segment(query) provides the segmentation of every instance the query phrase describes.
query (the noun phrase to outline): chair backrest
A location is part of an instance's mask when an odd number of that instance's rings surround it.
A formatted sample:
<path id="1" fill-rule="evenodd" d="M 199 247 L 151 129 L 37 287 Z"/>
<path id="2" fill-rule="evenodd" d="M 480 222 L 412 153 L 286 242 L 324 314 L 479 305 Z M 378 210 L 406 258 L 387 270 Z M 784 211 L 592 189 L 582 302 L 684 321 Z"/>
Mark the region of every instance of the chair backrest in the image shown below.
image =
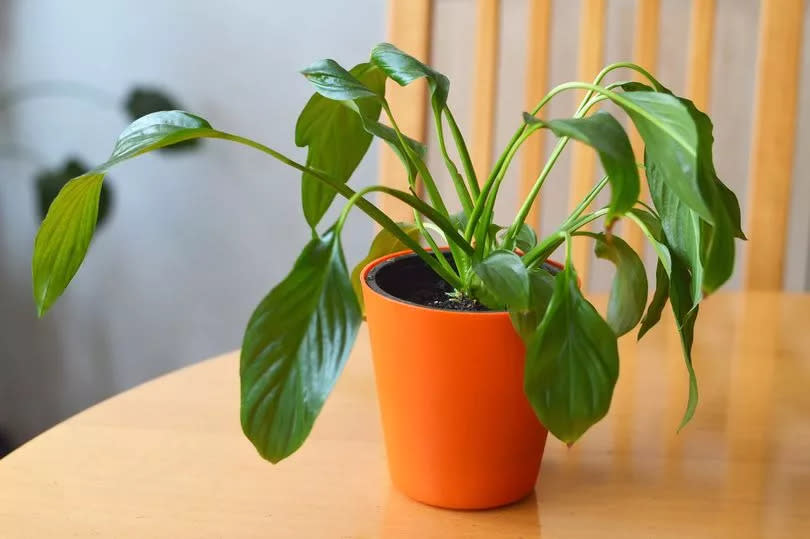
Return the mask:
<path id="1" fill-rule="evenodd" d="M 760 0 L 753 126 L 750 153 L 746 232 L 749 239 L 743 269 L 744 288 L 754 290 L 780 290 L 783 285 L 798 104 L 799 61 L 804 13 L 804 0 Z M 470 143 L 472 158 L 479 176 L 492 166 L 501 1 L 497 0 L 469 0 L 476 5 L 474 73 L 472 89 L 473 118 Z M 708 109 L 711 83 L 716 0 L 691 0 L 686 67 L 686 94 L 703 110 Z M 552 0 L 529 0 L 527 17 L 525 108 L 531 109 L 548 89 Z M 431 53 L 431 21 L 434 1 L 429 0 L 389 0 L 389 41 L 429 63 Z M 591 80 L 602 66 L 605 46 L 606 0 L 581 0 L 577 63 L 579 80 Z M 636 0 L 632 60 L 654 72 L 656 68 L 660 23 L 660 0 Z M 428 124 L 427 101 L 424 94 L 389 87 L 393 110 L 409 110 L 400 122 L 409 134 L 425 137 Z M 594 153 L 576 144 L 573 150 L 569 200 L 575 204 L 593 184 L 596 164 Z M 522 150 L 519 195 L 526 195 L 536 177 L 544 145 L 542 130 L 539 136 L 528 139 Z M 381 161 L 381 183 L 407 187 L 407 180 L 395 156 L 385 149 Z M 588 283 L 589 252 L 584 244 L 575 247 L 575 261 L 584 283 Z M 625 237 L 631 245 L 641 248 L 644 240 L 635 228 L 628 227 Z M 385 201 L 386 208 L 405 220 L 409 216 L 391 202 Z M 536 203 L 529 217 L 530 223 L 539 228 L 539 210 Z M 633 143 L 637 149 L 640 142 L 634 132 Z"/>

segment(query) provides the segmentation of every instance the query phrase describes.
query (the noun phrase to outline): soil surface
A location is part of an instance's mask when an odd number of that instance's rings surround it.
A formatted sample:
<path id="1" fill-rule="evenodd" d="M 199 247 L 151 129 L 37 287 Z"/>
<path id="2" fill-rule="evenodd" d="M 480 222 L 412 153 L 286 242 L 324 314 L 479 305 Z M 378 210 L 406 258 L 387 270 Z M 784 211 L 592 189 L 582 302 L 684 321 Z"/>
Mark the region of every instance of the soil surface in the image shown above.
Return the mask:
<path id="1" fill-rule="evenodd" d="M 420 259 L 414 254 L 408 254 L 387 261 L 378 265 L 367 274 L 367 281 L 372 289 L 399 300 L 426 307 L 444 310 L 474 312 L 487 312 L 492 311 L 473 298 L 457 296 L 452 286 L 436 274 Z M 558 273 L 558 268 L 545 264 L 543 268 L 554 274 Z M 449 253 L 444 253 L 452 266 L 453 262 Z"/>

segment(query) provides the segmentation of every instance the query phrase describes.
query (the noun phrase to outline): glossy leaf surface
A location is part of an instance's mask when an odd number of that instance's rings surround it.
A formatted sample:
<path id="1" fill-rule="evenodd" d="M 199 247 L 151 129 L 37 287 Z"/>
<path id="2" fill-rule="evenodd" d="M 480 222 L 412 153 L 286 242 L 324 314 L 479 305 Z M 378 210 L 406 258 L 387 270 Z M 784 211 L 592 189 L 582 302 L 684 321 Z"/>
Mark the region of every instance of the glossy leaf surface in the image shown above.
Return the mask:
<path id="1" fill-rule="evenodd" d="M 368 97 L 377 98 L 381 96 L 365 85 L 347 70 L 331 59 L 325 59 L 314 63 L 301 71 L 318 93 L 329 99 L 341 101 Z"/>
<path id="2" fill-rule="evenodd" d="M 418 60 L 389 43 L 381 43 L 374 47 L 371 54 L 371 62 L 384 71 L 387 76 L 402 86 L 408 85 L 415 80 L 423 77 L 427 79 L 430 90 L 431 97 L 435 106 L 441 109 L 446 103 L 449 92 L 449 79 Z"/>
<path id="3" fill-rule="evenodd" d="M 480 285 L 476 291 L 476 297 L 486 305 L 494 309 L 506 307 L 510 310 L 522 310 L 529 307 L 529 282 L 528 271 L 519 256 L 513 252 L 502 250 L 495 250 L 484 259 L 473 266 L 473 270 L 480 280 Z"/>
<path id="4" fill-rule="evenodd" d="M 310 99 L 299 116 L 295 132 L 295 144 L 300 147 L 308 147 L 306 165 L 321 171 L 342 184 L 347 182 L 367 152 L 373 137 L 364 127 L 362 118 L 353 110 L 342 103 L 315 93 Z M 302 173 L 302 204 L 306 220 L 312 228 L 317 225 L 331 204 L 336 195 L 335 191 L 307 173 Z M 359 64 L 349 72 L 365 85 L 381 96 L 384 92 L 385 77 L 383 73 L 369 64 Z M 382 105 L 378 100 L 360 99 L 357 104 L 359 113 L 372 120 L 378 120 Z"/>
<path id="5" fill-rule="evenodd" d="M 337 235 L 330 229 L 323 237 L 314 239 L 306 246 L 289 274 L 262 301 L 252 315 L 245 332 L 240 361 L 241 395 L 241 420 L 243 431 L 266 460 L 277 462 L 293 453 L 306 439 L 327 397 L 333 388 L 352 347 L 361 319 L 361 312 L 353 291 Z"/>
<path id="6" fill-rule="evenodd" d="M 635 204 L 640 192 L 640 181 L 635 157 L 628 137 L 623 127 L 611 114 L 601 111 L 589 116 L 581 118 L 557 119 L 547 122 L 547 126 L 559 137 L 568 137 L 586 144 L 596 149 L 611 186 L 611 198 L 609 204 L 608 221 L 625 213 Z"/>
<path id="7" fill-rule="evenodd" d="M 619 369 L 616 335 L 595 309 L 582 295 L 578 286 L 576 272 L 568 265 L 556 277 L 551 301 L 540 325 L 527 348 L 525 372 L 525 392 L 536 414 L 545 427 L 557 438 L 570 445 L 606 414 L 609 408 Z"/>

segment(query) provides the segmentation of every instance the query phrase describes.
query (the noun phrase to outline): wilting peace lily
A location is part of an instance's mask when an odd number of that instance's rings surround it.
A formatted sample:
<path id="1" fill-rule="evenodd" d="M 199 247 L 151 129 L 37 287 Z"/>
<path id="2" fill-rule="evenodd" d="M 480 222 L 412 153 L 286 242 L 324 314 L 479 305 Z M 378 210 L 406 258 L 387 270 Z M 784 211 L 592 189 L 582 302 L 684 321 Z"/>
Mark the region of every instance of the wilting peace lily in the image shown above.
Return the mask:
<path id="1" fill-rule="evenodd" d="M 558 438 L 570 445 L 608 412 L 619 369 L 617 338 L 640 324 L 639 338 L 657 323 L 668 301 L 681 337 L 690 384 L 683 425 L 691 419 L 697 403 L 697 386 L 690 353 L 699 302 L 728 279 L 734 266 L 734 237 L 743 238 L 737 197 L 717 177 L 712 158 L 712 123 L 690 100 L 673 95 L 640 66 L 624 62 L 605 67 L 592 83 L 570 82 L 553 88 L 522 121 L 487 177 L 477 178 L 464 139 L 448 105 L 449 79 L 388 43 L 374 47 L 369 61 L 347 70 L 332 60 L 322 60 L 301 71 L 317 91 L 302 110 L 295 129 L 295 144 L 308 149 L 305 163 L 300 163 L 263 144 L 213 127 L 199 116 L 180 111 L 157 112 L 138 119 L 121 134 L 108 161 L 69 182 L 54 201 L 37 235 L 33 260 L 33 288 L 39 314 L 43 315 L 62 293 L 82 263 L 93 234 L 105 172 L 118 163 L 157 149 L 197 138 L 222 139 L 250 146 L 301 172 L 303 213 L 313 235 L 288 275 L 260 302 L 248 323 L 240 356 L 242 429 L 264 458 L 277 463 L 302 445 L 346 361 L 363 316 L 357 293 L 360 268 L 348 272 L 339 238 L 350 209 L 361 210 L 382 227 L 363 263 L 391 252 L 409 248 L 454 289 L 454 297 L 476 300 L 491 309 L 508 309 L 516 329 L 526 343 L 525 392 L 539 419 Z M 540 239 L 524 221 L 556 161 L 571 138 L 594 148 L 606 174 L 552 233 Z M 423 77 L 427 82 L 439 148 L 463 211 L 451 214 L 424 159 L 425 147 L 401 131 L 383 93 L 387 77 L 404 86 Z M 540 129 L 551 130 L 560 140 L 511 223 L 503 227 L 493 224 L 494 205 L 507 170 L 522 143 Z M 596 255 L 617 266 L 605 318 L 582 296 L 570 251 L 575 235 L 593 239 Z M 410 192 L 377 185 L 356 192 L 346 184 L 376 136 L 396 152 L 408 173 Z M 658 256 L 655 291 L 649 305 L 646 272 L 639 255 L 611 229 L 620 218 L 641 229 Z M 544 108 L 553 97 L 573 89 L 587 92 L 572 118 L 545 119 Z M 644 143 L 643 157 L 638 159 L 620 122 L 609 112 L 588 113 L 601 101 L 610 101 L 628 116 Z M 372 193 L 396 198 L 413 209 L 413 223 L 396 223 L 365 197 Z M 648 82 L 601 83 L 607 73 L 621 68 L 636 71 Z M 553 277 L 541 263 L 562 244 L 566 249 L 565 268 Z M 335 224 L 323 228 L 320 222 L 337 194 L 348 201 Z M 611 198 L 604 208 L 588 210 L 598 194 L 609 185 Z M 653 206 L 640 201 L 642 160 Z M 605 232 L 588 232 L 584 226 L 604 216 Z M 449 245 L 450 260 L 432 255 L 440 242 Z M 456 146 L 460 168 L 447 150 L 448 139 Z M 424 187 L 425 201 L 416 196 L 418 179 Z"/>

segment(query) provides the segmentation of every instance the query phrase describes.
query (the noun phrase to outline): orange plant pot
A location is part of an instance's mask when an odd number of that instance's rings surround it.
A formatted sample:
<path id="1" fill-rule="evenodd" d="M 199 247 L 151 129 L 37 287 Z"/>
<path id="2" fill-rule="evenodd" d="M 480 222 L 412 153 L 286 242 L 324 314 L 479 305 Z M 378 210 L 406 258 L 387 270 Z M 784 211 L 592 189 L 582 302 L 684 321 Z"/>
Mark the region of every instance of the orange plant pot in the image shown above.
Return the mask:
<path id="1" fill-rule="evenodd" d="M 537 480 L 547 432 L 535 415 L 524 393 L 524 347 L 506 312 L 468 312 L 434 309 L 403 301 L 369 285 L 366 275 L 378 265 L 405 252 L 385 256 L 369 264 L 362 272 L 361 278 L 390 474 L 393 484 L 408 496 L 426 504 L 455 509 L 480 509 L 496 507 L 520 500 L 532 492 Z"/>

